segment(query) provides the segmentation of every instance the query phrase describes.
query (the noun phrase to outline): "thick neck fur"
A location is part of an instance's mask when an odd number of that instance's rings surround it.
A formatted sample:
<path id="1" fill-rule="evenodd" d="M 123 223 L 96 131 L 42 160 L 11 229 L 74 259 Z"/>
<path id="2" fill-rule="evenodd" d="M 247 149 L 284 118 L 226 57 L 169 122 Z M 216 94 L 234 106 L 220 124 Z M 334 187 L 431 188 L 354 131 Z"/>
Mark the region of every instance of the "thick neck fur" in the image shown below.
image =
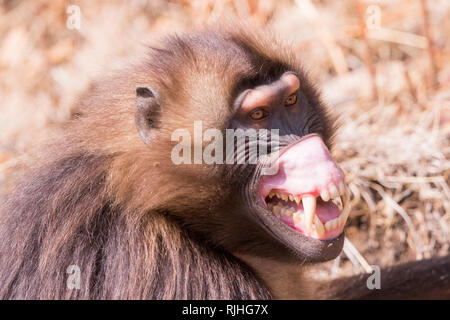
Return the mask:
<path id="1" fill-rule="evenodd" d="M 112 157 L 81 155 L 66 158 L 32 172 L 1 207 L 0 244 L 0 299 L 251 299 L 271 298 L 269 292 L 243 264 L 229 254 L 202 244 L 191 237 L 167 216 L 157 212 L 140 211 L 128 212 L 111 200 L 105 182 L 107 172 L 103 169 L 111 163 Z M 66 269 L 71 265 L 79 266 L 81 274 L 80 289 L 68 289 Z"/>
<path id="2" fill-rule="evenodd" d="M 265 285 L 267 286 L 275 299 L 290 300 L 299 300 L 320 298 L 316 296 L 316 285 L 309 280 L 305 279 L 305 273 L 307 268 L 299 263 L 291 263 L 279 261 L 272 259 L 247 255 L 237 254 L 236 256 L 249 265 L 258 277 L 264 280 Z"/>

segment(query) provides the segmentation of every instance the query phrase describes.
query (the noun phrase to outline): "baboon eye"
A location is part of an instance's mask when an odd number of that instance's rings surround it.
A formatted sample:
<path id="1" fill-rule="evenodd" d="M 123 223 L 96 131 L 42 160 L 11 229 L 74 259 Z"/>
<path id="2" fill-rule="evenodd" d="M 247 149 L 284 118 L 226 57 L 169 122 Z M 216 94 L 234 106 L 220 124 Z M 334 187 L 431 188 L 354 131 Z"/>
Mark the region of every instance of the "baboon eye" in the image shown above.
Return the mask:
<path id="1" fill-rule="evenodd" d="M 269 117 L 269 112 L 268 112 L 263 109 L 260 108 L 253 111 L 249 114 L 249 117 L 253 120 L 260 120 L 266 118 L 268 115 Z"/>
<path id="2" fill-rule="evenodd" d="M 289 106 L 295 104 L 297 101 L 297 94 L 293 94 L 289 96 L 285 101 L 285 106 Z"/>

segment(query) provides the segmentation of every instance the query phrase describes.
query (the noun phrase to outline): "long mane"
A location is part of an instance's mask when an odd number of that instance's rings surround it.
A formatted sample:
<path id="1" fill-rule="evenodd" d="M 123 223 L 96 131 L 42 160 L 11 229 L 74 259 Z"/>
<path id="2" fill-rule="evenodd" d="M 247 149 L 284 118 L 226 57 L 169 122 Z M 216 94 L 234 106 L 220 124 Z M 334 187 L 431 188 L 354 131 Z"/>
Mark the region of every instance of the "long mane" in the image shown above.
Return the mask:
<path id="1" fill-rule="evenodd" d="M 271 55 L 282 55 L 288 63 L 293 56 L 270 48 L 269 40 L 262 40 L 238 30 L 232 34 L 207 32 L 199 36 L 168 38 L 165 49 L 151 49 L 151 57 L 121 73 L 111 75 L 93 85 L 74 110 L 75 118 L 65 125 L 64 133 L 47 148 L 40 150 L 37 166 L 27 171 L 14 188 L 0 203 L 0 299 L 49 299 L 174 299 L 259 299 L 270 298 L 269 291 L 247 266 L 227 252 L 191 234 L 158 205 L 176 199 L 178 207 L 201 216 L 190 203 L 198 203 L 204 208 L 211 206 L 207 202 L 221 187 L 217 182 L 203 181 L 204 190 L 193 189 L 191 181 L 207 175 L 198 174 L 192 166 L 184 178 L 171 175 L 170 170 L 156 170 L 150 164 L 165 166 L 164 159 L 159 156 L 158 148 L 167 148 L 164 141 L 149 148 L 140 141 L 134 125 L 133 107 L 135 86 L 148 82 L 162 89 L 177 86 L 182 76 L 189 86 L 189 74 L 180 72 L 180 61 L 193 64 L 194 69 L 210 65 L 212 61 L 223 61 L 218 78 L 204 80 L 231 83 L 235 80 L 230 76 L 240 68 L 250 76 L 257 71 L 235 59 L 240 54 L 247 55 L 270 71 L 264 51 Z M 69 266 L 76 266 L 80 270 L 79 288 L 68 288 Z M 166 123 L 171 128 L 177 128 L 177 122 L 185 121 L 185 114 L 175 109 Z M 200 58 L 195 49 L 219 53 L 227 59 L 216 59 L 208 53 Z M 205 91 L 200 84 L 198 89 Z M 227 100 L 221 104 L 227 106 Z"/>
<path id="2" fill-rule="evenodd" d="M 126 212 L 120 204 L 114 203 L 106 187 L 105 179 L 113 157 L 99 155 L 80 154 L 68 156 L 35 171 L 11 194 L 1 208 L 3 214 L 0 226 L 0 299 L 233 299 L 257 299 L 270 297 L 267 290 L 244 265 L 227 253 L 207 246 L 194 239 L 169 218 L 161 213 L 140 211 Z M 67 268 L 74 265 L 80 269 L 80 288 L 69 288 Z"/>

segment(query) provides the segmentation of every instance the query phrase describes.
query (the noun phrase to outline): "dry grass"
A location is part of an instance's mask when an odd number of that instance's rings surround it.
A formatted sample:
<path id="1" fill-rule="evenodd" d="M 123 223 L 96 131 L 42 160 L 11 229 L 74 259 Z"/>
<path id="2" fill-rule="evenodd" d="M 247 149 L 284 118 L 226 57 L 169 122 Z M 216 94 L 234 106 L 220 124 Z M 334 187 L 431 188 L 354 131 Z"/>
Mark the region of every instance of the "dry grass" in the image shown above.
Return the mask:
<path id="1" fill-rule="evenodd" d="M 132 59 L 144 51 L 143 44 L 166 32 L 187 31 L 206 22 L 213 22 L 225 13 L 238 15 L 258 27 L 269 27 L 292 43 L 315 79 L 321 84 L 326 101 L 341 117 L 342 126 L 336 139 L 335 154 L 347 175 L 353 208 L 347 234 L 368 264 L 391 265 L 401 261 L 448 254 L 450 241 L 450 42 L 450 3 L 445 0 L 343 1 L 275 0 L 167 1 L 158 0 L 48 1 L 28 1 L 0 0 L 0 181 L 7 185 L 8 170 L 32 146 L 45 138 L 51 130 L 70 116 L 72 103 L 97 75 L 106 70 L 122 66 L 125 59 Z M 338 276 L 364 270 L 356 263 L 352 264 L 343 253 L 340 259 L 321 266 L 322 276 Z M 82 15 L 80 31 L 66 28 L 67 7 L 71 4 L 79 5 Z M 379 9 L 382 28 L 366 27 L 375 20 L 371 13 Z"/>

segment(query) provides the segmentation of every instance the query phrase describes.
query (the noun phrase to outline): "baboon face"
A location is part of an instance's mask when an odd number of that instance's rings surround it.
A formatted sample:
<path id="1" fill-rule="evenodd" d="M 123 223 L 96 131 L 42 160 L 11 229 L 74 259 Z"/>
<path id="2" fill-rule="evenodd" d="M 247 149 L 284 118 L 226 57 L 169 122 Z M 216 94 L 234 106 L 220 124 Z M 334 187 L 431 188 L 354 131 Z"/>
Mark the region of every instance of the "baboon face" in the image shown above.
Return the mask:
<path id="1" fill-rule="evenodd" d="M 343 173 L 331 156 L 328 147 L 332 133 L 332 124 L 315 90 L 299 67 L 284 61 L 266 56 L 251 46 L 236 40 L 214 38 L 209 41 L 197 39 L 190 44 L 177 45 L 190 54 L 176 79 L 170 82 L 181 84 L 181 88 L 177 88 L 178 104 L 167 107 L 160 101 L 167 101 L 166 97 L 175 95 L 166 89 L 138 87 L 136 101 L 136 125 L 143 140 L 149 145 L 159 126 L 173 126 L 173 113 L 183 111 L 185 117 L 178 127 L 193 128 L 195 121 L 201 121 L 202 129 L 210 145 L 201 139 L 201 147 L 206 147 L 213 161 L 206 159 L 199 165 L 191 154 L 183 164 L 178 179 L 190 185 L 191 193 L 177 199 L 178 205 L 169 205 L 168 211 L 177 215 L 181 223 L 211 242 L 232 252 L 315 261 L 328 260 L 338 256 L 343 244 L 343 230 L 349 212 L 344 207 L 345 186 Z M 197 148 L 193 140 L 189 152 Z M 211 134 L 211 129 L 217 129 L 219 134 Z M 189 174 L 189 182 L 182 178 Z M 195 134 L 195 128 L 188 131 Z"/>
<path id="2" fill-rule="evenodd" d="M 343 245 L 343 230 L 349 212 L 344 207 L 345 186 L 343 172 L 334 161 L 325 143 L 321 130 L 313 130 L 322 127 L 320 116 L 314 112 L 318 106 L 311 106 L 302 90 L 301 80 L 295 72 L 289 71 L 282 74 L 273 82 L 263 84 L 246 90 L 240 94 L 235 103 L 235 113 L 232 122 L 234 128 L 271 130 L 269 134 L 258 140 L 258 145 L 266 144 L 267 155 L 258 155 L 258 161 L 251 177 L 244 186 L 245 200 L 248 213 L 261 228 L 271 235 L 272 239 L 279 242 L 291 250 L 281 250 L 294 252 L 294 256 L 310 261 L 328 260 L 338 255 Z M 250 141 L 245 152 L 251 155 L 252 146 Z"/>

